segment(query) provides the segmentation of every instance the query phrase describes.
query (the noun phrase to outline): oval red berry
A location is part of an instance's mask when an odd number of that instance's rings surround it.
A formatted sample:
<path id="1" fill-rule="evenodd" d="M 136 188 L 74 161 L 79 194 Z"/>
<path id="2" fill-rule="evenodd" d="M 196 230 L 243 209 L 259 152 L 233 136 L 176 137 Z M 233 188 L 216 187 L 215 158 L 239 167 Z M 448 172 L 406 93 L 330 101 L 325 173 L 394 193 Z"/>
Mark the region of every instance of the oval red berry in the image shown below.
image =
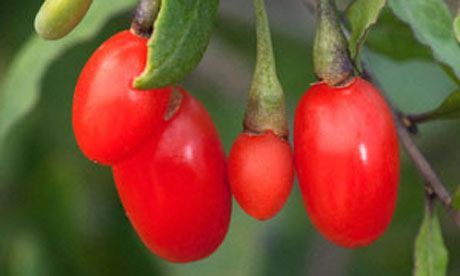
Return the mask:
<path id="1" fill-rule="evenodd" d="M 281 210 L 289 195 L 293 185 L 294 170 L 292 153 L 288 142 L 275 135 L 271 130 L 259 135 L 243 133 L 238 136 L 233 145 L 230 153 L 228 167 L 230 184 L 232 192 L 241 207 L 249 214 L 255 218 L 261 220 L 265 220 L 271 218 Z"/>
<path id="2" fill-rule="evenodd" d="M 367 245 L 379 237 L 387 227 L 394 211 L 397 196 L 399 173 L 399 153 L 397 135 L 391 112 L 377 90 L 368 82 L 360 78 L 356 78 L 346 87 L 331 87 L 323 83 L 314 84 L 303 96 L 296 111 L 294 131 L 294 151 L 296 167 L 305 207 L 314 225 L 328 239 L 342 246 L 349 247 L 357 247 Z"/>
<path id="3" fill-rule="evenodd" d="M 132 85 L 133 79 L 143 71 L 147 53 L 146 39 L 137 36 L 128 31 L 124 31 L 115 35 L 102 44 L 93 54 L 81 72 L 75 91 L 73 103 L 73 128 L 78 145 L 85 155 L 91 160 L 105 164 L 113 164 L 130 155 L 146 142 L 155 131 L 163 126 L 164 122 L 163 118 L 166 108 L 171 88 L 143 91 L 134 89 Z"/>
<path id="4" fill-rule="evenodd" d="M 162 131 L 150 139 L 149 143 L 130 158 L 114 166 L 113 173 L 119 195 L 128 216 L 135 229 L 148 248 L 161 257 L 173 262 L 188 262 L 203 258 L 215 251 L 222 242 L 228 230 L 231 211 L 231 198 L 226 176 L 225 157 L 220 140 L 210 117 L 202 105 L 182 90 L 183 98 L 179 108 Z"/>

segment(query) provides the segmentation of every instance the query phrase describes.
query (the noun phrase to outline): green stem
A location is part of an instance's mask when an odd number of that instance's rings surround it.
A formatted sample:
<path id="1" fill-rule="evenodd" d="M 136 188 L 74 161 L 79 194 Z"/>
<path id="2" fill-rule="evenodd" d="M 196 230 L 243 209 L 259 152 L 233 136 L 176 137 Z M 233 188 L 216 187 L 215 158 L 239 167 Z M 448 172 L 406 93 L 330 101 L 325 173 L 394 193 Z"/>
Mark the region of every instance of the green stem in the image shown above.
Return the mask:
<path id="1" fill-rule="evenodd" d="M 131 30 L 137 35 L 149 38 L 153 31 L 153 26 L 159 11 L 161 4 L 161 0 L 140 0 L 140 1 L 135 11 L 133 19 L 131 25 Z"/>
<path id="2" fill-rule="evenodd" d="M 433 112 L 429 112 L 431 111 L 422 113 L 414 114 L 410 114 L 406 116 L 412 124 L 418 124 L 427 122 L 433 119 Z"/>
<path id="3" fill-rule="evenodd" d="M 350 58 L 348 50 L 348 43 L 338 22 L 334 2 L 330 0 L 318 0 L 318 18 L 313 50 L 314 68 L 317 77 L 332 86 L 342 85 L 350 79 L 353 73 L 353 65 Z"/>
<path id="4" fill-rule="evenodd" d="M 246 131 L 257 133 L 262 133 L 268 130 L 272 130 L 276 134 L 281 137 L 287 138 L 288 132 L 288 127 L 286 115 L 285 101 L 282 87 L 278 79 L 276 72 L 276 65 L 274 56 L 268 20 L 265 8 L 264 0 L 253 0 L 255 10 L 257 45 L 257 53 L 255 69 L 248 100 L 245 116 L 244 126 Z"/>

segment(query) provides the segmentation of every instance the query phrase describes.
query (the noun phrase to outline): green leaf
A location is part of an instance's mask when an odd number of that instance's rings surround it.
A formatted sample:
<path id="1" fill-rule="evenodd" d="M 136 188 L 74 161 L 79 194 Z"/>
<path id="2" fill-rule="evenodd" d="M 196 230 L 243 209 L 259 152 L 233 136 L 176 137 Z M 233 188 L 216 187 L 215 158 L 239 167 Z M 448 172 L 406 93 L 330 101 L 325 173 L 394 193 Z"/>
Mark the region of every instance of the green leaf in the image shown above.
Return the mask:
<path id="1" fill-rule="evenodd" d="M 456 85 L 460 86 L 460 80 L 455 73 L 452 68 L 444 64 L 440 64 L 442 69 L 443 69 L 444 73 L 449 77 L 451 81 L 455 83 Z"/>
<path id="2" fill-rule="evenodd" d="M 456 119 L 460 118 L 460 90 L 456 91 L 451 94 L 443 101 L 439 107 L 432 111 L 428 113 L 427 117 L 431 120 L 448 119 Z"/>
<path id="3" fill-rule="evenodd" d="M 454 209 L 460 210 L 460 186 L 458 186 L 455 192 L 452 200 L 452 204 L 453 208 L 456 208 Z"/>
<path id="4" fill-rule="evenodd" d="M 154 32 L 148 43 L 148 58 L 146 66 L 143 73 L 135 79 L 134 86 L 139 89 L 151 89 L 166 86 L 174 83 L 183 78 L 195 68 L 201 59 L 207 47 L 211 35 L 212 27 L 217 11 L 219 0 L 162 0 L 160 10 L 157 18 L 154 24 Z"/>
<path id="5" fill-rule="evenodd" d="M 438 61 L 451 67 L 455 73 L 457 77 L 460 77 L 460 46 L 455 37 L 452 27 L 452 17 L 448 8 L 444 1 L 440 0 L 389 0 L 389 4 L 393 11 L 400 19 L 408 24 L 412 29 L 417 39 L 422 43 L 430 47 L 434 56 Z"/>
<path id="6" fill-rule="evenodd" d="M 64 39 L 58 41 L 52 42 L 45 41 L 37 36 L 32 36 L 26 43 L 18 53 L 7 72 L 0 88 L 0 146 L 3 145 L 4 140 L 8 132 L 14 124 L 32 110 L 39 98 L 41 80 L 50 64 L 63 53 L 74 45 L 88 40 L 97 34 L 110 17 L 133 6 L 136 2 L 135 0 L 116 0 L 111 2 L 101 1 L 94 1 L 92 8 L 83 22 L 68 36 Z"/>
<path id="7" fill-rule="evenodd" d="M 347 10 L 347 17 L 350 23 L 351 27 L 351 35 L 349 41 L 349 49 L 352 57 L 355 58 L 358 56 L 361 47 L 365 39 L 370 28 L 376 23 L 380 13 L 383 8 L 386 4 L 386 0 L 355 0 Z"/>
<path id="8" fill-rule="evenodd" d="M 439 276 L 446 275 L 446 272 L 448 260 L 448 253 L 443 241 L 440 225 L 436 214 L 430 214 L 427 211 L 426 213 L 415 242 L 415 263 L 414 276 Z"/>
<path id="9" fill-rule="evenodd" d="M 454 19 L 453 23 L 453 27 L 456 38 L 459 43 L 460 41 L 460 11 Z"/>
<path id="10" fill-rule="evenodd" d="M 44 257 L 44 247 L 38 239 L 36 233 L 29 233 L 23 230 L 13 234 L 9 256 L 9 265 L 8 270 L 10 271 L 10 275 L 20 276 L 39 275 L 46 275 L 50 273 L 46 268 L 46 260 Z"/>
<path id="11" fill-rule="evenodd" d="M 386 55 L 386 56 L 396 60 L 405 60 L 417 58 L 430 59 L 432 58 L 429 48 L 419 43 L 415 38 L 410 28 L 398 19 L 395 16 L 388 7 L 383 9 L 379 17 L 379 23 L 374 25 L 371 32 L 368 32 L 366 42 L 366 46 L 376 52 Z"/>

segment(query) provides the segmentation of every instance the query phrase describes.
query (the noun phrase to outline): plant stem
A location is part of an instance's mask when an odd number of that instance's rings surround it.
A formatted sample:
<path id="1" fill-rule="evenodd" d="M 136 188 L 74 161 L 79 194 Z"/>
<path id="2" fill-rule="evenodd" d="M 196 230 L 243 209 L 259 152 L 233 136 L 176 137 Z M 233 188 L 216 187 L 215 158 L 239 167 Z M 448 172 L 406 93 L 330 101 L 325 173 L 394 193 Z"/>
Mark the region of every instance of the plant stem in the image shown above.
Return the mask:
<path id="1" fill-rule="evenodd" d="M 430 216 L 432 216 L 434 211 L 435 205 L 436 194 L 434 192 L 431 188 L 429 184 L 425 182 L 425 204 L 426 212 L 428 212 Z"/>
<path id="2" fill-rule="evenodd" d="M 288 127 L 286 113 L 285 100 L 283 90 L 276 73 L 276 64 L 274 56 L 268 20 L 265 8 L 264 0 L 253 0 L 255 12 L 256 25 L 257 47 L 256 64 L 248 99 L 245 116 L 244 125 L 246 131 L 257 133 L 262 133 L 268 130 L 271 130 L 280 137 L 287 138 L 288 132 Z"/>
<path id="3" fill-rule="evenodd" d="M 416 114 L 411 114 L 407 115 L 408 120 L 413 124 L 417 124 L 422 123 L 429 121 L 432 119 L 432 113 L 430 112 L 426 112 L 422 113 Z"/>
<path id="4" fill-rule="evenodd" d="M 131 25 L 131 30 L 136 34 L 148 38 L 150 37 L 153 31 L 153 27 L 154 23 L 159 11 L 161 3 L 161 0 L 140 0 L 138 5 L 136 8 L 133 19 Z"/>
<path id="5" fill-rule="evenodd" d="M 437 174 L 432 167 L 415 143 L 407 129 L 403 127 L 399 120 L 396 121 L 400 122 L 397 125 L 399 137 L 401 142 L 405 148 L 407 153 L 411 159 L 418 171 L 425 181 L 428 186 L 432 189 L 436 196 L 441 202 L 450 214 L 454 220 L 458 227 L 460 227 L 460 213 L 452 207 L 452 198 L 448 190 L 447 190 Z"/>
<path id="6" fill-rule="evenodd" d="M 348 50 L 348 43 L 338 21 L 337 14 L 334 2 L 331 0 L 317 0 L 317 12 L 318 14 L 316 31 L 313 48 L 313 57 L 315 73 L 318 79 L 325 81 L 328 85 L 333 86 L 343 85 L 345 83 L 352 77 L 353 71 L 353 65 Z"/>

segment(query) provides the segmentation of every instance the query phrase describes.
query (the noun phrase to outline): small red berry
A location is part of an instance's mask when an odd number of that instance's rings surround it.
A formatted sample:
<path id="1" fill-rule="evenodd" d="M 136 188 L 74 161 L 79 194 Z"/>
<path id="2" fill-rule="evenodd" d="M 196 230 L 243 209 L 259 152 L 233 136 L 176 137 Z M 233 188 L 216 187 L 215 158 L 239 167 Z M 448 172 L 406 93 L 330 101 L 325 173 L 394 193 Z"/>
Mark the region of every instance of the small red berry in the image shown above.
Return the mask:
<path id="1" fill-rule="evenodd" d="M 234 143 L 230 153 L 228 166 L 229 178 L 230 183 L 233 194 L 240 205 L 246 212 L 255 218 L 261 220 L 269 219 L 279 212 L 287 199 L 292 188 L 294 172 L 293 159 L 291 149 L 289 143 L 276 135 L 270 130 L 259 135 L 247 133 L 241 133 Z"/>
<path id="2" fill-rule="evenodd" d="M 179 108 L 167 122 L 165 128 L 150 139 L 148 143 L 133 156 L 113 166 L 114 179 L 123 205 L 128 216 L 135 229 L 148 248 L 161 257 L 173 262 L 188 262 L 203 258 L 215 251 L 222 242 L 228 230 L 231 212 L 231 198 L 226 175 L 225 156 L 216 130 L 209 115 L 201 104 L 184 91 L 181 91 L 182 99 Z"/>
<path id="3" fill-rule="evenodd" d="M 345 87 L 332 87 L 322 82 L 313 85 L 302 98 L 296 112 L 294 131 L 294 151 L 296 167 L 305 207 L 314 225 L 326 238 L 344 247 L 356 247 L 368 245 L 382 234 L 389 224 L 393 214 L 397 196 L 399 173 L 399 153 L 397 135 L 391 112 L 377 89 L 368 82 L 360 78 L 355 78 Z"/>
<path id="4" fill-rule="evenodd" d="M 124 31 L 115 35 L 102 44 L 94 53 L 83 68 L 76 87 L 73 102 L 73 128 L 78 145 L 85 155 L 91 160 L 105 164 L 113 164 L 130 155 L 146 142 L 155 131 L 161 128 L 164 123 L 164 115 L 171 90 L 171 88 L 143 91 L 135 89 L 132 85 L 133 79 L 143 71 L 146 62 L 147 48 L 147 39 L 138 36 L 128 31 Z"/>

